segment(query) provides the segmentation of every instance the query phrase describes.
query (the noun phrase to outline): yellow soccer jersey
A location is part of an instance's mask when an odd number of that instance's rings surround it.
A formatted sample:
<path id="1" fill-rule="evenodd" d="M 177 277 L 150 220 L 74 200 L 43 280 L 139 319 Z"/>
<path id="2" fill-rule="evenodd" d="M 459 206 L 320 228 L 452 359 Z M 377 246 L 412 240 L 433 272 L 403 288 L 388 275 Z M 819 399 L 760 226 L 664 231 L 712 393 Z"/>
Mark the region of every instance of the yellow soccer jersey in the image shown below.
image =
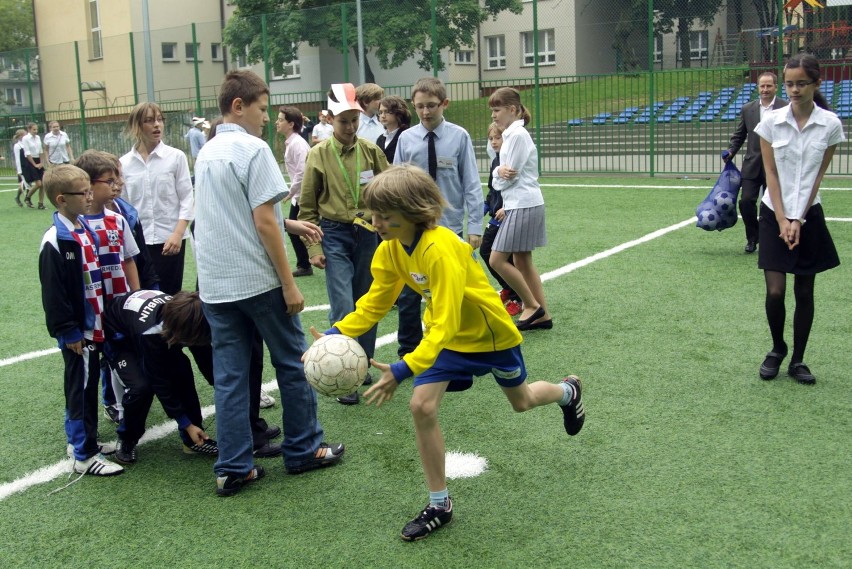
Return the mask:
<path id="1" fill-rule="evenodd" d="M 425 321 L 426 327 L 423 339 L 414 351 L 404 356 L 404 361 L 416 376 L 432 366 L 444 348 L 466 353 L 498 351 L 514 347 L 522 343 L 522 336 L 500 301 L 499 295 L 491 286 L 470 245 L 447 228 L 439 227 L 423 232 L 410 255 L 399 240 L 384 241 L 380 244 L 373 258 L 371 268 L 374 280 L 369 291 L 357 302 L 355 310 L 333 326 L 343 334 L 356 337 L 367 331 L 389 311 L 405 284 L 426 299 Z"/>

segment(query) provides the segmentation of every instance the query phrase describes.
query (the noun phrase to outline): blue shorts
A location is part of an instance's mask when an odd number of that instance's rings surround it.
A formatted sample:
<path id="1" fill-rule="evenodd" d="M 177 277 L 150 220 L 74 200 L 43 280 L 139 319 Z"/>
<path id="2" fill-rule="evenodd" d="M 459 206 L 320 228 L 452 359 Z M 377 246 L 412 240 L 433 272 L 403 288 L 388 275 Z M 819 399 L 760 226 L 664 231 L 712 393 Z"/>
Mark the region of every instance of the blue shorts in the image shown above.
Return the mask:
<path id="1" fill-rule="evenodd" d="M 449 382 L 448 391 L 461 391 L 471 388 L 474 376 L 480 376 L 491 373 L 501 387 L 515 387 L 525 382 L 527 375 L 522 354 L 519 345 L 515 347 L 499 351 L 466 353 L 445 349 L 441 351 L 433 366 L 414 378 L 414 386 L 431 383 L 442 382 Z"/>

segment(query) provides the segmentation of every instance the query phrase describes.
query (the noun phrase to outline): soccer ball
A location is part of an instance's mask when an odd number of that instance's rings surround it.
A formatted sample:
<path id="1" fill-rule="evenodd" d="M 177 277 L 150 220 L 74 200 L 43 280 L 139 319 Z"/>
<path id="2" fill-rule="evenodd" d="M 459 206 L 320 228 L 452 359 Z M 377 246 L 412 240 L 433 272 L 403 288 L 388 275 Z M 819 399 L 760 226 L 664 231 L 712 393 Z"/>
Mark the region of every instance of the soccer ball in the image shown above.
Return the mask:
<path id="1" fill-rule="evenodd" d="M 698 219 L 697 226 L 703 229 L 710 231 L 715 230 L 721 223 L 722 219 L 719 213 L 713 209 L 704 209 L 699 212 L 697 217 Z"/>
<path id="2" fill-rule="evenodd" d="M 723 212 L 728 212 L 734 210 L 735 204 L 734 196 L 730 192 L 726 192 L 722 191 L 716 196 L 713 201 L 714 205 L 718 211 Z"/>
<path id="3" fill-rule="evenodd" d="M 366 354 L 356 340 L 347 336 L 339 334 L 330 334 L 317 339 L 306 352 L 304 358 L 304 369 L 308 383 L 319 393 L 326 396 L 339 396 L 353 393 L 362 383 L 365 378 L 369 364 Z"/>

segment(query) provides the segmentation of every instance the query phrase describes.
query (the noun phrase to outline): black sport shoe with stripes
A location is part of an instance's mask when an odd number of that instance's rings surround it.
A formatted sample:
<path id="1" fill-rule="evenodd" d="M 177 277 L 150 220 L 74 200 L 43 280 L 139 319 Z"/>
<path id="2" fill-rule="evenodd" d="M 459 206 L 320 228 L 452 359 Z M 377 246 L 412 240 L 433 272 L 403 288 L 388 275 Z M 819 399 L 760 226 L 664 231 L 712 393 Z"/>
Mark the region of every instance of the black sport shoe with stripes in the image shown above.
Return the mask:
<path id="1" fill-rule="evenodd" d="M 256 466 L 246 476 L 242 476 L 233 474 L 229 474 L 222 476 L 218 476 L 216 480 L 217 487 L 216 491 L 219 496 L 225 497 L 234 495 L 241 490 L 244 485 L 262 479 L 265 475 L 265 471 L 262 466 Z"/>
<path id="2" fill-rule="evenodd" d="M 582 392 L 582 387 L 580 379 L 575 376 L 569 376 L 562 380 L 562 383 L 567 383 L 571 385 L 574 391 L 574 396 L 569 404 L 561 406 L 564 417 L 564 428 L 569 435 L 573 436 L 579 433 L 583 426 L 585 418 L 585 412 L 581 394 Z"/>
<path id="3" fill-rule="evenodd" d="M 449 507 L 445 509 L 427 505 L 424 509 L 417 517 L 406 524 L 401 533 L 401 538 L 406 541 L 414 541 L 424 539 L 434 531 L 447 524 L 452 520 L 453 512 L 453 504 L 451 499 L 449 499 Z"/>

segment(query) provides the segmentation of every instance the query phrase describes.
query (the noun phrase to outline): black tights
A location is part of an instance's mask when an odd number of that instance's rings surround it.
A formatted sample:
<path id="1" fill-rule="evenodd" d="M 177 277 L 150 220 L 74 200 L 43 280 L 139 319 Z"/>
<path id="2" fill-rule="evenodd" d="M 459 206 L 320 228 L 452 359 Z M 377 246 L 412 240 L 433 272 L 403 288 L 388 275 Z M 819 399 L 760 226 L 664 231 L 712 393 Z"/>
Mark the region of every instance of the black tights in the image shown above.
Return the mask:
<path id="1" fill-rule="evenodd" d="M 793 323 L 793 350 L 790 363 L 802 362 L 814 318 L 814 291 L 815 275 L 794 275 L 794 281 L 795 309 Z M 783 338 L 786 315 L 785 306 L 786 280 L 786 273 L 765 270 L 766 294 L 765 309 L 773 343 L 773 351 L 783 354 L 788 350 Z"/>

